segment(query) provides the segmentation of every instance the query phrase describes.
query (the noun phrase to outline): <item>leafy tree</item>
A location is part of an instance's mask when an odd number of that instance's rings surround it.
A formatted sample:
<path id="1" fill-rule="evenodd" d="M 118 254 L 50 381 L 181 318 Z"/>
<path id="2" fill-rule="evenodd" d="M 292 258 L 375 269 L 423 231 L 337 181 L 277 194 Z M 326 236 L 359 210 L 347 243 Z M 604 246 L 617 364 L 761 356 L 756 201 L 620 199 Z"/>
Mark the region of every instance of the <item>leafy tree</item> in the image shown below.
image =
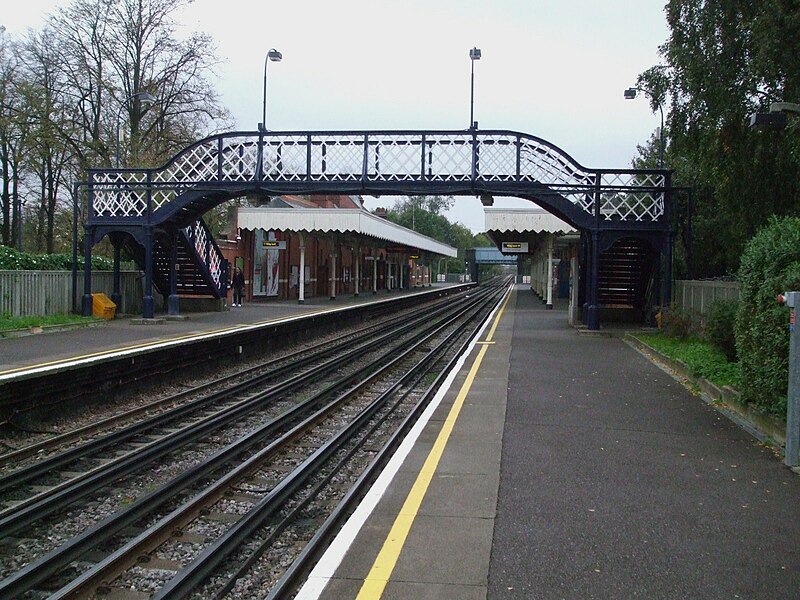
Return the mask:
<path id="1" fill-rule="evenodd" d="M 796 214 L 800 208 L 800 142 L 798 122 L 792 121 L 786 131 L 753 131 L 749 126 L 749 115 L 777 100 L 800 101 L 800 8 L 795 0 L 767 0 L 755 3 L 738 0 L 670 0 L 665 8 L 671 35 L 660 51 L 665 63 L 641 73 L 638 84 L 649 91 L 654 110 L 660 103 L 669 110 L 667 167 L 675 169 L 673 185 L 693 187 L 694 257 L 698 276 L 716 276 L 736 272 L 744 245 L 772 215 Z M 641 161 L 650 161 L 651 151 L 639 149 Z"/>
<path id="2" fill-rule="evenodd" d="M 432 238 L 460 249 L 483 245 L 492 245 L 481 233 L 476 236 L 464 225 L 450 222 L 442 212 L 452 207 L 454 201 L 453 197 L 430 196 L 410 196 L 396 202 L 394 206 L 387 211 L 387 218 L 398 224 Z"/>

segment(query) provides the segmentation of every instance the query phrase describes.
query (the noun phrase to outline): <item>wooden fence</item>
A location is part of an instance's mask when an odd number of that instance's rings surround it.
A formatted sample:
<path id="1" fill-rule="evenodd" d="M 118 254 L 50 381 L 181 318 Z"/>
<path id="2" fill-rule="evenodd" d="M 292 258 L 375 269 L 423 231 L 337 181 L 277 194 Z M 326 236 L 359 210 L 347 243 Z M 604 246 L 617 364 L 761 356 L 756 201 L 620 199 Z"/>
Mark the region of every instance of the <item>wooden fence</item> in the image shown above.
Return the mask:
<path id="1" fill-rule="evenodd" d="M 739 300 L 739 286 L 737 281 L 722 281 L 678 280 L 674 282 L 673 297 L 675 305 L 683 309 L 693 311 L 703 315 L 707 313 L 712 303 L 717 300 Z"/>
<path id="2" fill-rule="evenodd" d="M 68 271 L 0 271 L 0 314 L 7 314 L 13 317 L 28 316 L 40 316 L 72 312 L 72 273 Z M 121 276 L 121 306 L 117 306 L 117 313 L 136 314 L 142 311 L 143 275 L 138 271 L 122 271 Z M 110 296 L 113 290 L 113 272 L 98 271 L 92 273 L 92 292 L 102 292 Z M 83 290 L 83 273 L 79 271 L 77 287 L 77 307 L 80 311 Z M 163 301 L 158 293 L 154 292 L 157 305 Z"/>

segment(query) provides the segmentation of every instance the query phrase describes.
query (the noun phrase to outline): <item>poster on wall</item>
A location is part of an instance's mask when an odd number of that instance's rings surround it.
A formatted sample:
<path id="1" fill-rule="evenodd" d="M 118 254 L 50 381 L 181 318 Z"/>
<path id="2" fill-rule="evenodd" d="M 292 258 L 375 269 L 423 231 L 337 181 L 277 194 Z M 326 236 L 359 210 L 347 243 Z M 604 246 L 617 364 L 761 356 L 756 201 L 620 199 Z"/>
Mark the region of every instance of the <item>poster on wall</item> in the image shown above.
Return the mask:
<path id="1" fill-rule="evenodd" d="M 252 292 L 254 296 L 264 296 L 264 288 L 263 279 L 264 273 L 263 268 L 265 260 L 265 256 L 266 248 L 262 245 L 265 238 L 263 230 L 257 229 L 254 233 L 255 240 L 254 245 L 253 270 Z"/>
<path id="2" fill-rule="evenodd" d="M 279 253 L 281 244 L 276 244 L 276 235 L 274 231 L 257 230 L 255 238 L 255 257 L 253 284 L 253 294 L 260 296 L 278 296 L 279 288 Z"/>
<path id="3" fill-rule="evenodd" d="M 279 248 L 273 245 L 268 245 L 266 253 L 266 257 L 265 270 L 267 274 L 266 287 L 266 295 L 274 297 L 278 295 L 279 287 Z M 268 234 L 268 242 L 272 242 L 276 241 L 275 233 L 271 230 Z"/>

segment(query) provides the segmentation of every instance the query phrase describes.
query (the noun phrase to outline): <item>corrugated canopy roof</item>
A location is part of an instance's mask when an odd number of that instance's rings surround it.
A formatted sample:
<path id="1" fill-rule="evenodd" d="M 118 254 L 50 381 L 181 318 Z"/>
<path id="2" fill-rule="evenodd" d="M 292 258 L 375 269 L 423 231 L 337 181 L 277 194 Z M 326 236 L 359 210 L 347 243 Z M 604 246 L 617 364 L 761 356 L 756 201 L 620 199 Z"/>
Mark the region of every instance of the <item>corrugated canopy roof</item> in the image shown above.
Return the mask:
<path id="1" fill-rule="evenodd" d="M 456 257 L 457 253 L 455 248 L 391 222 L 362 209 L 322 208 L 238 208 L 238 227 L 248 230 L 262 229 L 267 230 L 316 232 L 323 233 L 350 233 L 374 238 L 445 256 Z"/>
<path id="2" fill-rule="evenodd" d="M 486 231 L 530 233 L 539 233 L 568 234 L 577 233 L 577 229 L 541 208 L 492 208 L 486 207 L 484 210 Z"/>

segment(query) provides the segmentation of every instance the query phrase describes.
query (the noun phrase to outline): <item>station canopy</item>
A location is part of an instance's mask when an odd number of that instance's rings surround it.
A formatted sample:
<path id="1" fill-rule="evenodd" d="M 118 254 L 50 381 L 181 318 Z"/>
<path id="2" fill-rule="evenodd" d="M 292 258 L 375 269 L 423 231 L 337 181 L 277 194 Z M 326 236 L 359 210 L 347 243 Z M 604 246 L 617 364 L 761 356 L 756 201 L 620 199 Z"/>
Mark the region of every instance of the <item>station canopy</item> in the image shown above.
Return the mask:
<path id="1" fill-rule="evenodd" d="M 566 222 L 536 205 L 529 208 L 505 208 L 485 207 L 484 212 L 486 233 L 499 249 L 512 244 L 525 244 L 525 248 L 531 251 L 540 246 L 547 239 L 552 239 L 557 247 L 579 239 L 579 231 Z"/>
<path id="2" fill-rule="evenodd" d="M 392 245 L 408 247 L 410 251 L 417 250 L 443 256 L 456 257 L 458 252 L 455 248 L 392 222 L 365 209 L 358 196 L 323 196 L 310 199 L 297 196 L 282 196 L 274 199 L 265 206 L 253 208 L 245 207 L 238 208 L 238 228 L 246 230 L 254 230 L 258 229 L 328 235 L 337 233 L 357 237 L 377 239 Z"/>

